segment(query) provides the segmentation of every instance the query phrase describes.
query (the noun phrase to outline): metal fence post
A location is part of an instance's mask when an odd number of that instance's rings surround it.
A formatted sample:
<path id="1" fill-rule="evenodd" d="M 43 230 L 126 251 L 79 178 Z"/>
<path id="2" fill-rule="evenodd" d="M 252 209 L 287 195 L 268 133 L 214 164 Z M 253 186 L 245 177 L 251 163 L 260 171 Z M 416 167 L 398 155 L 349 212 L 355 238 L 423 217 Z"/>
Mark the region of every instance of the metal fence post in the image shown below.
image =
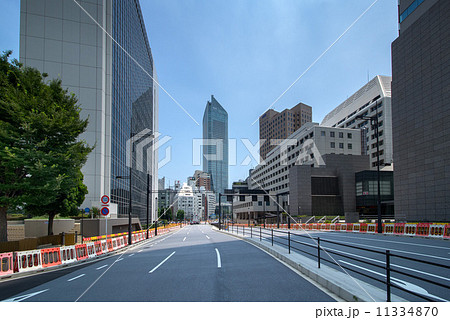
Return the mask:
<path id="1" fill-rule="evenodd" d="M 250 231 L 251 237 L 252 239 L 252 226 L 250 226 Z"/>
<path id="2" fill-rule="evenodd" d="M 386 250 L 386 281 L 387 289 L 386 287 L 387 295 L 387 302 L 390 302 L 391 300 L 391 296 L 390 277 L 390 250 Z"/>
<path id="3" fill-rule="evenodd" d="M 273 245 L 273 227 L 271 230 L 272 242 L 272 247 Z"/>
<path id="4" fill-rule="evenodd" d="M 290 231 L 288 231 L 288 241 L 289 255 L 291 251 L 290 248 L 291 250 L 290 243 Z"/>
<path id="5" fill-rule="evenodd" d="M 75 245 L 77 243 L 78 235 L 77 231 L 75 231 Z"/>
<path id="6" fill-rule="evenodd" d="M 242 229 L 243 227 L 243 237 L 245 234 L 245 226 L 243 225 Z"/>
<path id="7" fill-rule="evenodd" d="M 261 230 L 262 230 L 260 226 L 260 241 L 262 241 L 262 235 Z"/>
<path id="8" fill-rule="evenodd" d="M 320 237 L 318 237 L 317 240 L 317 244 L 318 244 L 317 248 L 318 252 L 318 268 L 320 268 Z"/>
<path id="9" fill-rule="evenodd" d="M 61 235 L 61 240 L 62 246 L 65 246 L 65 234 L 63 231 Z"/>

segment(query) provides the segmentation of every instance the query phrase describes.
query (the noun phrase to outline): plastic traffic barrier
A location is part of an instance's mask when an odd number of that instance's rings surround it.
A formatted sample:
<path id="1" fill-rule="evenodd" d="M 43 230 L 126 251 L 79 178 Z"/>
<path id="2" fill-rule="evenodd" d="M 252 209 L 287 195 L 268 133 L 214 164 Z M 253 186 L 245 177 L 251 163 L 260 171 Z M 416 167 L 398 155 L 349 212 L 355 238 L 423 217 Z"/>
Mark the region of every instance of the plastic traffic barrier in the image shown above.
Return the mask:
<path id="1" fill-rule="evenodd" d="M 7 253 L 0 253 L 0 276 L 11 274 L 14 272 L 13 267 L 13 253 L 11 252 Z"/>
<path id="2" fill-rule="evenodd" d="M 75 249 L 75 245 L 70 245 L 72 246 L 65 246 L 60 248 L 61 256 L 61 260 L 62 264 L 66 264 L 71 263 L 77 260 Z"/>
<path id="3" fill-rule="evenodd" d="M 429 236 L 435 238 L 443 238 L 444 235 L 445 225 L 444 223 L 434 223 L 430 225 L 430 231 Z"/>
<path id="4" fill-rule="evenodd" d="M 94 242 L 88 242 L 87 244 L 86 242 L 87 253 L 89 258 L 92 258 L 97 256 L 95 248 L 95 246 Z"/>
<path id="5" fill-rule="evenodd" d="M 399 235 L 403 235 L 405 231 L 405 223 L 395 223 L 394 226 L 394 234 Z"/>
<path id="6" fill-rule="evenodd" d="M 43 268 L 62 264 L 61 263 L 60 249 L 59 247 L 57 248 L 52 248 L 42 249 L 40 250 L 41 256 L 41 263 Z"/>
<path id="7" fill-rule="evenodd" d="M 375 233 L 377 229 L 377 224 L 369 223 L 371 224 L 367 224 L 367 233 Z"/>
<path id="8" fill-rule="evenodd" d="M 411 236 L 415 236 L 416 234 L 417 224 L 415 223 L 413 224 L 409 223 L 405 223 L 405 230 L 404 235 Z"/>
<path id="9" fill-rule="evenodd" d="M 394 224 L 392 223 L 388 223 L 384 224 L 384 226 L 383 233 L 388 234 L 393 234 L 394 232 Z"/>
<path id="10" fill-rule="evenodd" d="M 353 226 L 353 232 L 360 232 L 360 224 L 358 223 L 354 223 Z"/>
<path id="11" fill-rule="evenodd" d="M 416 236 L 429 236 L 430 230 L 430 223 L 418 223 L 417 225 Z"/>
<path id="12" fill-rule="evenodd" d="M 18 252 L 16 253 L 16 257 L 17 261 L 15 262 L 15 266 L 16 272 L 21 272 L 34 270 L 43 268 L 42 267 L 41 260 L 41 251 L 39 250 L 32 250 L 28 251 L 24 251 Z"/>
<path id="13" fill-rule="evenodd" d="M 78 244 L 80 245 L 75 245 L 76 256 L 77 260 L 84 260 L 88 258 L 87 245 L 85 244 Z"/>

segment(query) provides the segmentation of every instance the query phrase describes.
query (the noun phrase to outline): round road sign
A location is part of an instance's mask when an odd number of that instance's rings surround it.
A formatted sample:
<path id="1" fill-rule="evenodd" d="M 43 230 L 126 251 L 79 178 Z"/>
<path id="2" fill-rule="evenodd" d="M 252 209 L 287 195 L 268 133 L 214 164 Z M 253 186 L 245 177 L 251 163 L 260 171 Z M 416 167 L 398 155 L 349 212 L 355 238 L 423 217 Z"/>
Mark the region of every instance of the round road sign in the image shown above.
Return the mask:
<path id="1" fill-rule="evenodd" d="M 103 216 L 107 216 L 109 213 L 109 209 L 108 207 L 104 207 L 101 209 L 101 213 Z"/>
<path id="2" fill-rule="evenodd" d="M 110 200 L 110 199 L 107 195 L 103 195 L 101 198 L 101 202 L 104 204 L 108 204 Z"/>

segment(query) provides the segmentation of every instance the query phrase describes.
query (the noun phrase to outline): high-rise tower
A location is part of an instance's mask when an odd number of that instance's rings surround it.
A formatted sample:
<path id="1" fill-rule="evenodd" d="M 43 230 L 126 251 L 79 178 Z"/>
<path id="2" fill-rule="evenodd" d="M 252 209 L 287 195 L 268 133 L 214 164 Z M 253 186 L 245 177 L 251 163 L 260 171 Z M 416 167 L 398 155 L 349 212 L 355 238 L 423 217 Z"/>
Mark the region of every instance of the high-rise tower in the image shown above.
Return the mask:
<path id="1" fill-rule="evenodd" d="M 211 182 L 212 188 L 216 193 L 216 198 L 219 193 L 223 193 L 224 189 L 228 187 L 228 115 L 226 111 L 212 95 L 206 106 L 203 119 L 203 137 L 204 141 L 203 150 L 203 171 L 210 173 L 212 180 Z"/>
<path id="2" fill-rule="evenodd" d="M 80 138 L 86 140 L 88 144 L 95 147 L 82 170 L 88 191 L 83 207 L 91 207 L 100 201 L 101 194 L 111 195 L 111 202 L 118 204 L 118 214 L 127 214 L 130 192 L 129 166 L 130 152 L 127 152 L 127 142 L 133 134 L 135 144 L 145 144 L 143 156 L 136 160 L 136 152 L 133 153 L 131 176 L 132 213 L 143 219 L 146 215 L 146 202 L 147 172 L 150 176 L 150 189 L 157 190 L 157 151 L 152 143 L 146 143 L 153 133 L 158 132 L 158 94 L 154 64 L 142 14 L 138 0 L 80 0 L 76 1 L 28 0 L 21 0 L 20 26 L 20 61 L 26 65 L 48 74 L 48 78 L 61 78 L 62 86 L 77 96 L 81 109 L 81 118 L 89 118 L 89 124 L 86 131 Z M 153 193 L 150 205 L 154 208 L 157 193 Z M 137 135 L 145 129 L 146 136 Z M 115 176 L 124 176 L 119 181 Z"/>

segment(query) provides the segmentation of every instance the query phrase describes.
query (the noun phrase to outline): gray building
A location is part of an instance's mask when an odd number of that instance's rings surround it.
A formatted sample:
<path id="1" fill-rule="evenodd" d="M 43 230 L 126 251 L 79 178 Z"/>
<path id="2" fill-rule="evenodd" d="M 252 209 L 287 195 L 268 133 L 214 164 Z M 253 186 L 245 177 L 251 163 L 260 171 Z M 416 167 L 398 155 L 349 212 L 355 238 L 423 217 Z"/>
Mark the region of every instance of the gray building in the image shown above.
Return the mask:
<path id="1" fill-rule="evenodd" d="M 290 170 L 289 174 L 290 188 L 290 212 L 294 215 L 345 215 L 348 222 L 357 222 L 358 216 L 356 212 L 356 199 L 355 176 L 357 172 L 369 169 L 369 156 L 363 155 L 325 154 L 323 158 L 326 165 L 321 167 L 313 167 L 304 165 L 300 166 L 293 166 Z"/>
<path id="2" fill-rule="evenodd" d="M 399 36 L 392 44 L 392 113 L 394 160 L 395 166 L 394 176 L 395 216 L 397 221 L 450 221 L 450 137 L 450 28 L 450 0 L 399 0 Z"/>
<path id="3" fill-rule="evenodd" d="M 208 101 L 204 112 L 203 121 L 203 171 L 211 174 L 212 181 L 211 182 L 212 189 L 216 194 L 217 202 L 219 193 L 224 193 L 224 189 L 228 188 L 228 114 L 212 94 L 211 101 Z"/>
<path id="4" fill-rule="evenodd" d="M 82 170 L 88 191 L 83 207 L 91 207 L 99 204 L 101 195 L 105 194 L 110 195 L 111 202 L 117 204 L 119 215 L 128 214 L 130 192 L 129 165 L 133 167 L 131 178 L 133 206 L 133 216 L 146 217 L 147 174 L 150 175 L 150 189 L 157 190 L 157 151 L 149 139 L 151 134 L 158 132 L 158 92 L 155 68 L 142 14 L 138 0 L 88 0 L 70 1 L 48 0 L 21 0 L 20 25 L 20 61 L 26 65 L 47 73 L 49 77 L 61 79 L 62 85 L 77 96 L 81 109 L 81 118 L 90 118 L 87 130 L 81 137 L 90 145 L 95 147 Z M 127 142 L 133 134 L 135 144 L 145 144 L 142 158 L 136 159 L 136 153 L 131 157 L 127 150 Z M 156 193 L 152 193 L 151 207 L 155 208 Z M 114 179 L 122 175 L 125 179 Z"/>

